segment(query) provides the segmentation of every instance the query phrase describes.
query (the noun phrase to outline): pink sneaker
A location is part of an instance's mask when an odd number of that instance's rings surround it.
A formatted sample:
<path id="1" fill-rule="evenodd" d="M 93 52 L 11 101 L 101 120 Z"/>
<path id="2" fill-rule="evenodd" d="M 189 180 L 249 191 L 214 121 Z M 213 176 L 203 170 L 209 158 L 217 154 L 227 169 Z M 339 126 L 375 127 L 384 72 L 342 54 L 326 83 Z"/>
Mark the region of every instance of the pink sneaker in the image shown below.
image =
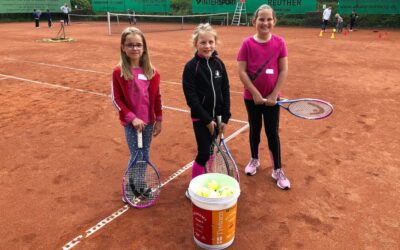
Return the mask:
<path id="1" fill-rule="evenodd" d="M 257 171 L 257 169 L 260 165 L 259 160 L 257 159 L 252 158 L 245 168 L 245 173 L 250 176 L 255 175 Z"/>
<path id="2" fill-rule="evenodd" d="M 290 182 L 285 175 L 282 169 L 275 169 L 277 170 L 273 170 L 272 174 L 272 178 L 276 180 L 277 182 L 277 186 L 282 189 L 290 189 Z"/>

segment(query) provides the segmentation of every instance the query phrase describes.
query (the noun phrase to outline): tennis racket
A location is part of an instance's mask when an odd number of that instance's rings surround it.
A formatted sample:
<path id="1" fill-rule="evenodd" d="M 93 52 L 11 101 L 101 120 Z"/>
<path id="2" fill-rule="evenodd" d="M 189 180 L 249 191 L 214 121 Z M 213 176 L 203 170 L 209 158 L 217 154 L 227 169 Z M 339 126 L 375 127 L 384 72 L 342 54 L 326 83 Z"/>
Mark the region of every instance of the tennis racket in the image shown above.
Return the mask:
<path id="1" fill-rule="evenodd" d="M 150 206 L 154 204 L 158 200 L 160 192 L 160 176 L 155 166 L 149 161 L 148 157 L 144 154 L 143 149 L 143 145 L 142 132 L 137 132 L 138 144 L 138 149 L 135 155 L 133 160 L 125 172 L 122 181 L 122 189 L 125 201 L 132 206 L 138 208 L 145 208 Z"/>
<path id="2" fill-rule="evenodd" d="M 277 101 L 277 105 L 287 110 L 291 114 L 300 118 L 311 120 L 315 120 L 322 119 L 326 118 L 331 115 L 333 111 L 333 107 L 330 103 L 323 100 L 310 98 L 303 98 L 299 99 L 291 99 L 293 100 L 284 99 L 280 101 Z"/>
<path id="3" fill-rule="evenodd" d="M 226 174 L 226 175 L 233 176 L 233 172 L 231 170 L 229 157 L 226 153 L 221 147 L 217 140 L 219 131 L 219 129 L 215 129 L 210 149 L 210 158 L 206 164 L 206 172 Z"/>
<path id="4" fill-rule="evenodd" d="M 221 135 L 219 145 L 223 154 L 224 154 L 228 162 L 228 164 L 230 175 L 231 176 L 237 180 L 239 183 L 240 181 L 240 180 L 238 168 L 227 146 L 225 142 L 225 139 L 223 133 L 221 133 Z M 221 116 L 217 116 L 217 121 L 219 129 L 221 129 Z"/>

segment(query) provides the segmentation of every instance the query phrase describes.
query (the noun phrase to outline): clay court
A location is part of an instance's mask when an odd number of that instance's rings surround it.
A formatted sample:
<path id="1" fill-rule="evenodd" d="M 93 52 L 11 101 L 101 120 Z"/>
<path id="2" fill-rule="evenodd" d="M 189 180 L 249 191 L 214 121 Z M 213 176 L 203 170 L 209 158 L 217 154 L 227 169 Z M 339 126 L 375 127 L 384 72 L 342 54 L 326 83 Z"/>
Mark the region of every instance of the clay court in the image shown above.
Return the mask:
<path id="1" fill-rule="evenodd" d="M 129 155 L 123 131 L 109 97 L 112 67 L 119 61 L 119 35 L 108 36 L 106 25 L 71 25 L 66 28 L 67 36 L 76 40 L 68 43 L 47 43 L 40 40 L 56 36 L 59 27 L 35 29 L 33 23 L 1 23 L 0 28 L 1 39 L 0 56 L 0 131 L 0 184 L 1 190 L 0 249 L 197 249 L 193 239 L 191 202 L 185 198 L 184 192 L 189 183 L 191 171 L 188 164 L 194 159 L 196 151 L 191 123 L 181 85 L 181 76 L 184 64 L 194 53 L 190 43 L 191 30 L 146 33 L 152 61 L 161 73 L 161 91 L 165 108 L 162 133 L 152 141 L 151 159 L 160 171 L 163 186 L 160 199 L 155 206 L 145 209 L 130 208 L 121 202 L 121 180 Z M 400 32 L 391 30 L 359 30 L 348 35 L 338 34 L 332 40 L 330 32 L 319 38 L 319 29 L 277 27 L 274 33 L 285 37 L 289 53 L 289 75 L 281 93 L 288 98 L 314 97 L 330 101 L 336 110 L 329 118 L 317 121 L 301 120 L 282 110 L 280 127 L 283 168 L 293 184 L 290 191 L 279 190 L 272 179 L 266 140 L 263 136 L 260 152 L 261 168 L 255 176 L 245 176 L 243 170 L 249 159 L 247 117 L 241 93 L 243 88 L 237 74 L 236 54 L 243 39 L 255 32 L 254 27 L 232 27 L 216 26 L 221 41 L 218 50 L 228 69 L 231 87 L 232 118 L 226 136 L 231 136 L 228 145 L 241 171 L 241 194 L 238 201 L 236 236 L 231 249 L 400 249 L 400 169 L 399 147 L 400 121 L 398 100 L 400 95 Z"/>

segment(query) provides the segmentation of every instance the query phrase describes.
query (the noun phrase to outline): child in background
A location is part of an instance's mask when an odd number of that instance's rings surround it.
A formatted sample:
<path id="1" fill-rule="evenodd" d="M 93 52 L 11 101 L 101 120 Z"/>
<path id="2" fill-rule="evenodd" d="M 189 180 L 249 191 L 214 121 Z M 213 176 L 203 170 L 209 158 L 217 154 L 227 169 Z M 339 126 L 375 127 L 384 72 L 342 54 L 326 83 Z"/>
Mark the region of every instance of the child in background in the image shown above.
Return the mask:
<path id="1" fill-rule="evenodd" d="M 335 16 L 337 20 L 336 28 L 338 33 L 341 33 L 343 29 L 343 18 L 338 14 L 340 13 L 336 13 Z"/>
<path id="2" fill-rule="evenodd" d="M 162 112 L 161 97 L 159 88 L 160 82 L 160 76 L 153 66 L 151 62 L 145 37 L 143 33 L 137 28 L 129 27 L 122 31 L 120 47 L 120 61 L 118 66 L 114 68 L 112 76 L 112 101 L 119 113 L 119 119 L 125 130 L 125 135 L 131 156 L 128 164 L 130 165 L 137 151 L 137 132 L 143 132 L 143 149 L 144 153 L 148 158 L 152 136 L 156 136 L 161 132 Z"/>
<path id="3" fill-rule="evenodd" d="M 46 14 L 48 23 L 48 27 L 51 28 L 52 28 L 52 17 L 51 13 L 49 9 L 47 9 Z"/>
<path id="4" fill-rule="evenodd" d="M 33 14 L 35 22 L 35 26 L 36 28 L 40 28 L 40 21 L 41 11 L 36 9 L 34 9 Z"/>
<path id="5" fill-rule="evenodd" d="M 200 24 L 193 30 L 192 40 L 193 44 L 196 49 L 195 55 L 190 61 L 186 63 L 183 74 L 183 89 L 187 104 L 191 110 L 191 115 L 197 146 L 197 155 L 192 168 L 192 179 L 197 176 L 205 173 L 205 166 L 210 157 L 210 149 L 213 135 L 217 126 L 216 117 L 222 115 L 221 129 L 220 133 L 224 132 L 231 116 L 230 109 L 230 103 L 229 82 L 225 66 L 221 59 L 218 56 L 216 51 L 217 33 L 208 22 L 204 24 Z M 187 190 L 185 195 L 190 198 Z"/>
<path id="6" fill-rule="evenodd" d="M 279 99 L 281 87 L 286 79 L 288 72 L 288 55 L 285 41 L 278 36 L 271 33 L 277 21 L 274 10 L 269 5 L 263 4 L 256 11 L 252 20 L 253 25 L 256 29 L 256 34 L 245 39 L 242 44 L 237 57 L 239 77 L 245 87 L 244 92 L 244 100 L 247 111 L 250 128 L 249 138 L 251 154 L 251 158 L 245 169 L 246 175 L 254 175 L 260 166 L 259 155 L 259 151 L 260 136 L 263 120 L 273 167 L 272 176 L 277 182 L 277 186 L 282 189 L 290 189 L 290 183 L 282 170 L 279 131 L 279 123 L 280 107 L 275 103 Z"/>

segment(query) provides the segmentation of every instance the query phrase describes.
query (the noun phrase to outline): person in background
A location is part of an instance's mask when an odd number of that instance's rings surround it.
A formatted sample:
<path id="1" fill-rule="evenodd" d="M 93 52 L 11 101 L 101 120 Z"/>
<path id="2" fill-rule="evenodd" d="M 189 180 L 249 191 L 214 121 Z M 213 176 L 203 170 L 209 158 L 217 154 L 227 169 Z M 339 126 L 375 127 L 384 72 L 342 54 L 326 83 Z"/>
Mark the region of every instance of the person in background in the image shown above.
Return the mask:
<path id="1" fill-rule="evenodd" d="M 41 14 L 40 10 L 36 9 L 34 9 L 33 14 L 35 22 L 35 26 L 37 29 L 40 28 L 40 18 Z"/>
<path id="2" fill-rule="evenodd" d="M 46 13 L 47 17 L 48 25 L 49 28 L 52 28 L 52 15 L 49 9 L 47 9 Z"/>
<path id="3" fill-rule="evenodd" d="M 335 17 L 337 19 L 336 28 L 338 33 L 341 33 L 343 29 L 343 19 L 338 12 L 337 14 L 336 12 Z"/>
<path id="4" fill-rule="evenodd" d="M 329 6 L 324 10 L 322 18 L 323 23 L 322 24 L 322 28 L 323 32 L 325 32 L 329 22 L 332 10 L 331 6 Z"/>
<path id="5" fill-rule="evenodd" d="M 356 10 L 352 10 L 352 13 L 350 15 L 350 28 L 349 26 L 350 31 L 353 31 L 353 29 L 355 25 L 356 20 L 358 17 L 358 16 L 355 11 Z"/>
<path id="6" fill-rule="evenodd" d="M 63 14 L 63 18 L 65 25 L 69 25 L 69 21 L 68 14 L 70 10 L 66 2 L 64 5 L 60 7 L 61 10 Z"/>

